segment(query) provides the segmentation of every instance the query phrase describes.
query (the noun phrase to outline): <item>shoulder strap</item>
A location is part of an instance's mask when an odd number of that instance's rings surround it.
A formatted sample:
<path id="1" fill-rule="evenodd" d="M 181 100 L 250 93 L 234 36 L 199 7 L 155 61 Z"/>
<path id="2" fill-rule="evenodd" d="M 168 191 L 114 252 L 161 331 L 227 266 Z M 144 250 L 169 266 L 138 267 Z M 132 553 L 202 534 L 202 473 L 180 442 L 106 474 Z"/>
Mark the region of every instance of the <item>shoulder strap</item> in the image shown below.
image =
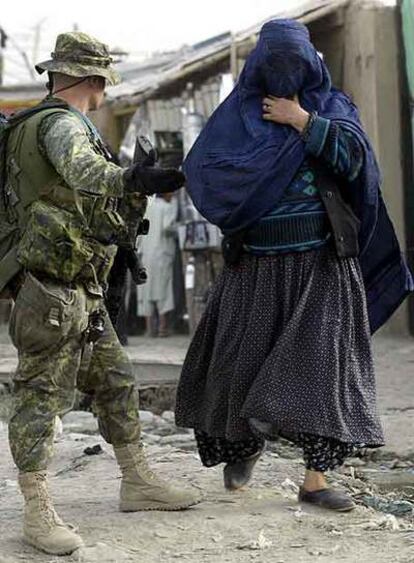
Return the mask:
<path id="1" fill-rule="evenodd" d="M 321 196 L 331 224 L 334 236 L 335 245 L 338 256 L 342 258 L 349 257 L 357 257 L 359 254 L 359 234 L 360 222 L 352 208 L 344 199 L 339 184 L 339 179 L 335 177 L 332 173 L 315 158 L 311 160 L 317 172 L 315 181 Z"/>
<path id="2" fill-rule="evenodd" d="M 16 113 L 11 116 L 8 120 L 8 127 L 13 128 L 17 126 L 29 118 L 41 112 L 58 109 L 61 110 L 71 111 L 70 106 L 64 102 L 54 101 L 44 101 L 39 104 L 33 107 Z"/>
<path id="3" fill-rule="evenodd" d="M 100 133 L 95 126 L 91 120 L 84 114 L 79 111 L 75 108 L 71 108 L 71 111 L 77 115 L 83 123 L 88 133 L 88 135 L 92 143 L 99 152 L 108 160 L 112 161 L 112 155 L 108 149 L 105 142 L 102 137 Z"/>
<path id="4" fill-rule="evenodd" d="M 36 106 L 19 112 L 11 116 L 8 121 L 8 127 L 13 128 L 21 124 L 21 123 L 37 114 L 54 113 L 52 110 L 66 111 L 76 115 L 82 123 L 87 131 L 88 135 L 95 144 L 105 146 L 101 136 L 96 128 L 89 118 L 78 110 L 72 106 L 63 101 L 50 99 L 46 99 Z M 46 116 L 43 114 L 42 118 Z"/>

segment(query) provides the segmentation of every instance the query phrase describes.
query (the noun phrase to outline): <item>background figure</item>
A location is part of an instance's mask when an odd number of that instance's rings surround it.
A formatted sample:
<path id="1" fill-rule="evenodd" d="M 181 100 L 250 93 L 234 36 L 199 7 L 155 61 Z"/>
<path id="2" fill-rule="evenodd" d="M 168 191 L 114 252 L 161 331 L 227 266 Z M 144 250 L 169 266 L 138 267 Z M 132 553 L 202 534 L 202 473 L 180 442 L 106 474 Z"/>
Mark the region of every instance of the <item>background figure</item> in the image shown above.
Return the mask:
<path id="1" fill-rule="evenodd" d="M 138 251 L 143 264 L 147 268 L 148 279 L 147 283 L 138 287 L 138 316 L 146 316 L 146 331 L 148 336 L 168 336 L 167 313 L 174 309 L 173 277 L 174 261 L 177 246 L 176 241 L 178 205 L 177 199 L 171 194 L 165 194 L 161 197 L 156 196 L 149 206 L 146 217 L 150 220 L 151 227 L 148 235 L 140 240 Z"/>

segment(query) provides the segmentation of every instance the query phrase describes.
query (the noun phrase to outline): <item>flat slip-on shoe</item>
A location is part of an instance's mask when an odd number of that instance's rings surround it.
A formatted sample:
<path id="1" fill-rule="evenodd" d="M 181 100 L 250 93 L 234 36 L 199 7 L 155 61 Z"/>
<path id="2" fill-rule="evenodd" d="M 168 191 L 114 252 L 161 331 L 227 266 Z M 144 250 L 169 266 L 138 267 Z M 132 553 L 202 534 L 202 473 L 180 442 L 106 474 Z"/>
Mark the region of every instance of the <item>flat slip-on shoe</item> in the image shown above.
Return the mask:
<path id="1" fill-rule="evenodd" d="M 301 486 L 298 497 L 299 502 L 309 503 L 323 508 L 340 512 L 347 512 L 353 510 L 356 506 L 356 505 L 350 496 L 345 493 L 332 489 L 328 488 L 317 491 L 307 491 Z"/>
<path id="2" fill-rule="evenodd" d="M 241 488 L 249 482 L 252 476 L 254 467 L 265 449 L 263 448 L 245 460 L 230 464 L 226 464 L 223 471 L 224 485 L 227 490 L 236 490 Z"/>

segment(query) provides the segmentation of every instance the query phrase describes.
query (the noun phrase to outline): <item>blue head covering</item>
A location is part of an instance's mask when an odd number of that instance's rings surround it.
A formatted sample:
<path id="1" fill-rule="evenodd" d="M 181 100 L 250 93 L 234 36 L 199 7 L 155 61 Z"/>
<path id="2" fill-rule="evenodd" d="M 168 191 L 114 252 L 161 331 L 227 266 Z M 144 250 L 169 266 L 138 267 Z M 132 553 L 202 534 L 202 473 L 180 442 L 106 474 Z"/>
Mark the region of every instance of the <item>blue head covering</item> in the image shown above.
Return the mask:
<path id="1" fill-rule="evenodd" d="M 257 45 L 248 58 L 237 85 L 227 99 L 217 108 L 191 150 L 184 164 L 189 194 L 198 210 L 211 222 L 226 232 L 236 231 L 251 224 L 271 210 L 283 195 L 305 158 L 305 145 L 297 131 L 290 127 L 263 120 L 262 99 L 269 94 L 279 97 L 290 97 L 298 93 L 302 107 L 308 111 L 316 111 L 323 117 L 345 121 L 351 125 L 369 151 L 369 143 L 361 127 L 356 108 L 343 93 L 332 87 L 329 71 L 311 42 L 307 28 L 294 20 L 275 20 L 263 25 Z M 378 169 L 374 172 L 378 179 Z"/>
<path id="2" fill-rule="evenodd" d="M 373 301 L 370 317 L 373 330 L 380 326 L 413 287 L 412 279 L 402 258 L 397 240 L 379 191 L 380 174 L 371 144 L 361 125 L 357 109 L 346 95 L 332 86 L 328 69 L 312 44 L 306 27 L 293 20 L 274 20 L 263 25 L 257 45 L 248 58 L 237 84 L 229 96 L 217 109 L 206 124 L 184 163 L 188 191 L 196 207 L 204 217 L 228 234 L 247 227 L 268 213 L 282 197 L 306 157 L 305 144 L 297 131 L 290 127 L 263 120 L 262 101 L 265 96 L 290 97 L 298 93 L 302 107 L 308 111 L 317 111 L 320 116 L 333 120 L 353 131 L 364 149 L 364 167 L 358 178 L 347 186 L 347 198 L 361 221 L 360 236 L 360 262 L 367 286 L 368 302 Z M 389 278 L 382 283 L 382 275 L 390 261 L 394 264 L 392 269 L 393 288 Z"/>

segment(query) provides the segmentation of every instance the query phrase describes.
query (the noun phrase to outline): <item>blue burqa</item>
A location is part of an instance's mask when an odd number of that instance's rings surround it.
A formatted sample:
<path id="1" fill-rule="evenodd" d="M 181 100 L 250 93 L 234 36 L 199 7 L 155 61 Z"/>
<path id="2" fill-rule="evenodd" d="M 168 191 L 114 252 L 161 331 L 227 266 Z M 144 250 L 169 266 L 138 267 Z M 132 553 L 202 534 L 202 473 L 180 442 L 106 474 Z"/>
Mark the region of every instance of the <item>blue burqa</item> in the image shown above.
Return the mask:
<path id="1" fill-rule="evenodd" d="M 306 27 L 293 20 L 275 20 L 263 25 L 257 45 L 248 58 L 237 84 L 226 100 L 218 107 L 205 126 L 184 163 L 188 191 L 196 207 L 207 220 L 221 228 L 224 233 L 232 233 L 249 226 L 268 213 L 282 197 L 306 157 L 305 144 L 297 131 L 290 127 L 263 120 L 262 101 L 264 96 L 291 97 L 298 92 L 302 108 L 344 125 L 353 131 L 363 147 L 365 156 L 363 169 L 356 180 L 348 184 L 346 197 L 361 222 L 360 235 L 360 262 L 366 287 L 370 322 L 373 332 L 384 323 L 414 287 L 413 280 L 402 256 L 396 236 L 380 193 L 380 174 L 374 153 L 369 140 L 361 125 L 357 108 L 344 93 L 332 87 L 329 71 L 312 44 Z"/>

